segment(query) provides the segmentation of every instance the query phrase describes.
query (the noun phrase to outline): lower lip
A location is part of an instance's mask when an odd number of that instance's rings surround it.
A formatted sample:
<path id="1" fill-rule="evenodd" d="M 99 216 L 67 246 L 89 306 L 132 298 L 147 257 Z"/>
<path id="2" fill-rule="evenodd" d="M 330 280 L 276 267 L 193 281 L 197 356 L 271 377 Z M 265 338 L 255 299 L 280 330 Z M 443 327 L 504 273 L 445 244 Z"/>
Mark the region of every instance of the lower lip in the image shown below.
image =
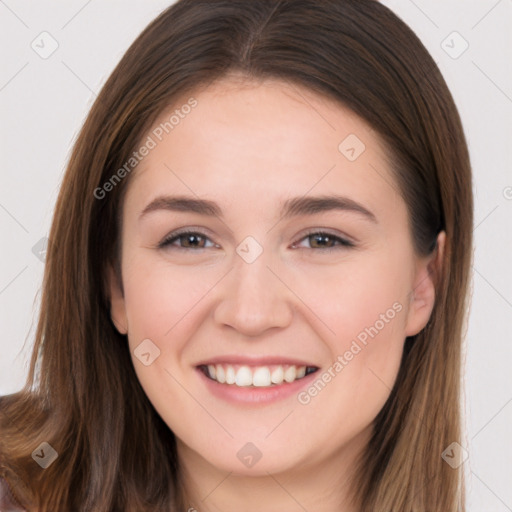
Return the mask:
<path id="1" fill-rule="evenodd" d="M 317 371 L 306 376 L 291 383 L 285 383 L 268 387 L 257 387 L 251 386 L 241 387 L 233 385 L 222 384 L 214 380 L 209 378 L 198 368 L 196 369 L 207 388 L 214 396 L 233 403 L 262 404 L 268 404 L 282 400 L 299 393 L 301 389 L 307 386 L 316 377 Z"/>

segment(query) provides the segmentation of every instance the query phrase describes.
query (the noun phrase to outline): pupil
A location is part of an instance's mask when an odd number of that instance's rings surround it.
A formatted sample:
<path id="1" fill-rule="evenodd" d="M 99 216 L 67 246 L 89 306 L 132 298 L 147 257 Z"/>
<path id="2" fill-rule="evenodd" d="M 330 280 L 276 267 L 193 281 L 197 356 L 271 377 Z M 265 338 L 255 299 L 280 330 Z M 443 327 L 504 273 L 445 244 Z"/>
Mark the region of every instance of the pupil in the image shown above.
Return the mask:
<path id="1" fill-rule="evenodd" d="M 329 236 L 327 235 L 314 235 L 315 244 L 319 244 L 320 246 L 324 246 L 329 245 L 329 243 L 331 240 Z"/>
<path id="2" fill-rule="evenodd" d="M 187 245 L 196 246 L 200 245 L 199 240 L 200 237 L 196 236 L 198 235 L 189 235 L 186 237 L 187 243 L 186 241 Z"/>

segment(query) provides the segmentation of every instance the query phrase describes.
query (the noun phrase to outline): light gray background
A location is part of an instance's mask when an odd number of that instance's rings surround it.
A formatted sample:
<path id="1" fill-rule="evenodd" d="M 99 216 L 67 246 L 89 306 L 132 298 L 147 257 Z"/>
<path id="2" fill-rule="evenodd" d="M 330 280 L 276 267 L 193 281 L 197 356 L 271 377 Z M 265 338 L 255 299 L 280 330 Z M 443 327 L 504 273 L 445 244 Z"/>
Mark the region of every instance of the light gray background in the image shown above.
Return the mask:
<path id="1" fill-rule="evenodd" d="M 170 1 L 125 1 L 74 0 L 65 2 L 43 1 L 0 0 L 0 34 L 3 53 L 0 75 L 1 140 L 0 221 L 1 249 L 0 272 L 0 395 L 18 391 L 24 382 L 37 314 L 43 264 L 31 250 L 48 233 L 57 192 L 73 142 L 95 96 L 122 55 L 136 36 Z M 473 300 L 466 341 L 466 389 L 467 437 L 462 444 L 471 453 L 467 462 L 469 512 L 512 512 L 512 380 L 511 376 L 512 346 L 509 323 L 512 316 L 512 274 L 510 267 L 512 248 L 512 129 L 512 0 L 433 1 L 421 0 L 385 0 L 386 4 L 411 26 L 425 44 L 440 67 L 454 96 L 466 130 L 474 170 L 475 218 L 475 246 L 473 276 Z M 31 48 L 32 43 L 41 53 L 51 48 L 51 38 L 39 35 L 46 30 L 58 43 L 58 49 L 45 60 Z M 457 58 L 465 44 L 469 48 Z"/>

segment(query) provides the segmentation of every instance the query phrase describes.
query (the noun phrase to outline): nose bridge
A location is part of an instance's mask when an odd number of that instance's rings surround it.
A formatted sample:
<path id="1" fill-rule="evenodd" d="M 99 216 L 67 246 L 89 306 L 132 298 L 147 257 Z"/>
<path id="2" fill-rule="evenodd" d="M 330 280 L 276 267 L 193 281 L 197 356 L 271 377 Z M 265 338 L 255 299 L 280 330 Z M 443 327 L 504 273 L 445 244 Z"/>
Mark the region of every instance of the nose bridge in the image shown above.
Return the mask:
<path id="1" fill-rule="evenodd" d="M 222 298 L 215 311 L 215 319 L 220 324 L 228 325 L 245 334 L 255 336 L 273 327 L 284 327 L 290 323 L 293 313 L 289 295 L 286 288 L 271 270 L 274 258 L 270 251 L 266 251 L 258 244 L 259 248 L 250 240 L 246 240 L 237 246 L 237 254 L 234 255 L 233 268 L 225 283 Z"/>

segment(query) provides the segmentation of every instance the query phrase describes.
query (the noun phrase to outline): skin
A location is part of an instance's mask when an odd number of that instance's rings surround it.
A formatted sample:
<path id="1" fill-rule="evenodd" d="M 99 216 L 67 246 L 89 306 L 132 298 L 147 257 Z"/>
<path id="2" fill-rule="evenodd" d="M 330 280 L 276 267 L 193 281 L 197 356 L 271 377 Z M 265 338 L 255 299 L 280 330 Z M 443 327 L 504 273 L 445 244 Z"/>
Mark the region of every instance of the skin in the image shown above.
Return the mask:
<path id="1" fill-rule="evenodd" d="M 347 486 L 357 458 L 369 440 L 372 421 L 384 405 L 397 374 L 405 338 L 419 332 L 426 325 L 435 301 L 434 276 L 442 260 L 444 232 L 438 238 L 439 250 L 431 256 L 421 258 L 414 253 L 405 203 L 399 194 L 382 142 L 366 123 L 346 108 L 306 89 L 277 81 L 251 82 L 232 75 L 194 94 L 199 104 L 141 162 L 130 179 L 122 216 L 122 293 L 112 271 L 110 280 L 112 317 L 120 333 L 127 334 L 134 366 L 141 384 L 157 411 L 176 435 L 188 503 L 199 511 L 356 511 Z M 349 349 L 354 339 L 397 302 L 403 308 L 306 406 L 298 402 L 296 394 L 270 405 L 234 405 L 209 393 L 194 367 L 199 361 L 219 355 L 234 354 L 298 357 L 319 367 L 319 375 Z M 356 212 L 336 210 L 281 219 L 280 203 L 288 198 L 334 193 L 351 198 L 375 214 L 376 223 Z M 146 206 L 159 195 L 183 195 L 215 201 L 222 209 L 223 217 L 160 209 L 139 217 Z M 351 240 L 355 247 L 337 245 L 328 253 L 306 234 L 311 227 Z M 160 249 L 158 244 L 176 229 L 185 227 L 207 236 L 198 240 L 199 249 L 182 239 Z M 264 252 L 250 264 L 236 254 L 237 245 L 249 235 L 258 241 Z M 149 339 L 160 349 L 160 356 L 146 367 L 132 353 L 143 339 Z M 355 134 L 367 147 L 352 163 L 337 148 L 349 134 Z M 236 454 L 247 442 L 252 442 L 263 455 L 252 468 L 244 467 Z M 166 112 L 156 124 L 170 117 Z"/>

